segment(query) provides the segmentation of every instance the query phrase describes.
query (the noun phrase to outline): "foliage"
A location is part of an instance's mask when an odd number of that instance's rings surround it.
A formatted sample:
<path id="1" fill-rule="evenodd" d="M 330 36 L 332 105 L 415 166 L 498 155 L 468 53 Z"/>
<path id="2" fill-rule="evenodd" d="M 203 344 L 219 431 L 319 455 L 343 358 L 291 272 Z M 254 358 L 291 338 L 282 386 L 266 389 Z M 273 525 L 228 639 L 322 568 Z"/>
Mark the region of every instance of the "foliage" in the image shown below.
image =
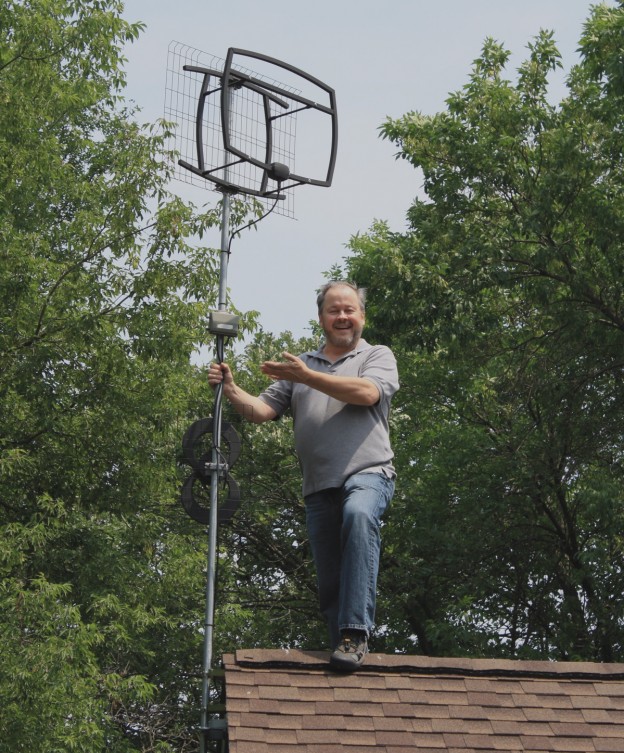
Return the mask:
<path id="1" fill-rule="evenodd" d="M 207 311 L 216 296 L 215 255 L 185 242 L 218 222 L 219 208 L 200 211 L 166 192 L 170 171 L 162 156 L 166 129 L 143 129 L 123 101 L 122 47 L 136 38 L 142 27 L 123 22 L 119 0 L 7 0 L 0 5 L 0 26 L 6 32 L 0 45 L 0 574 L 0 749 L 5 751 L 186 750 L 196 747 L 188 699 L 197 693 L 201 639 L 197 618 L 203 607 L 204 542 L 177 506 L 180 476 L 176 463 L 180 439 L 189 417 L 197 415 L 206 389 L 189 358 L 206 340 Z"/>
<path id="2" fill-rule="evenodd" d="M 162 156 L 168 127 L 142 128 L 123 100 L 123 49 L 142 29 L 122 21 L 120 0 L 4 0 L 0 10 L 0 197 L 0 751 L 192 751 L 197 749 L 207 537 L 182 511 L 177 501 L 185 469 L 178 467 L 181 437 L 190 423 L 212 411 L 204 375 L 191 363 L 194 351 L 209 345 L 205 319 L 217 296 L 217 254 L 186 242 L 219 223 L 219 207 L 200 210 L 168 193 L 169 161 Z M 449 97 L 446 111 L 430 117 L 413 112 L 381 129 L 424 176 L 427 199 L 410 207 L 411 232 L 397 235 L 381 222 L 354 240 L 344 273 L 369 288 L 367 338 L 391 345 L 399 358 L 402 384 L 391 419 L 400 484 L 386 523 L 375 650 L 617 661 L 623 657 L 622 481 L 623 371 L 623 47 L 624 4 L 592 8 L 581 42 L 582 60 L 568 75 L 568 95 L 557 107 L 548 100 L 548 74 L 561 64 L 551 34 L 538 35 L 514 85 L 503 77 L 508 52 L 488 39 L 465 88 Z M 243 454 L 233 470 L 244 499 L 231 524 L 219 528 L 216 655 L 245 646 L 323 647 L 326 635 L 319 618 L 289 419 L 257 427 L 228 414 L 243 439 Z M 296 353 L 316 347 L 315 331 L 309 340 L 257 332 L 243 351 L 227 353 L 242 387 L 256 394 L 266 384 L 258 364 L 286 349 Z M 241 221 L 249 209 L 241 204 L 233 210 Z M 243 318 L 246 332 L 256 324 L 250 313 Z"/>
<path id="3" fill-rule="evenodd" d="M 469 653 L 561 659 L 621 660 L 624 655 L 623 485 L 624 365 L 624 286 L 622 242 L 624 235 L 623 75 L 624 5 L 593 7 L 580 43 L 581 59 L 567 77 L 568 94 L 557 107 L 548 98 L 548 75 L 561 64 L 551 33 L 541 32 L 531 45 L 514 84 L 503 76 L 509 52 L 488 39 L 465 87 L 449 96 L 446 110 L 433 116 L 411 113 L 382 125 L 382 135 L 399 146 L 398 156 L 422 170 L 426 200 L 417 200 L 409 210 L 410 232 L 399 236 L 382 223 L 353 239 L 348 274 L 369 287 L 369 322 L 399 353 L 403 383 L 395 418 L 401 475 L 395 510 L 386 534 L 385 616 L 388 647 L 444 654 Z"/>

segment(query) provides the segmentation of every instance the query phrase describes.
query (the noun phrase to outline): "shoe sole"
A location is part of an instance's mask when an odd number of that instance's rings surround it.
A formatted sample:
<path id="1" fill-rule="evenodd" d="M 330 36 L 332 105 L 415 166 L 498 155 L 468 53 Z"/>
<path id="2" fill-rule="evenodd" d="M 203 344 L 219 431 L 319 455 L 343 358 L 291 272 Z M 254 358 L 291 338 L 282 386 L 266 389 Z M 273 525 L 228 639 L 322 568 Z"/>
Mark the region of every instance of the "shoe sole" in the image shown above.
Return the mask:
<path id="1" fill-rule="evenodd" d="M 364 662 L 365 656 L 364 656 L 358 661 L 344 660 L 337 657 L 331 656 L 329 662 L 331 667 L 338 671 L 345 672 L 353 672 L 361 668 Z"/>

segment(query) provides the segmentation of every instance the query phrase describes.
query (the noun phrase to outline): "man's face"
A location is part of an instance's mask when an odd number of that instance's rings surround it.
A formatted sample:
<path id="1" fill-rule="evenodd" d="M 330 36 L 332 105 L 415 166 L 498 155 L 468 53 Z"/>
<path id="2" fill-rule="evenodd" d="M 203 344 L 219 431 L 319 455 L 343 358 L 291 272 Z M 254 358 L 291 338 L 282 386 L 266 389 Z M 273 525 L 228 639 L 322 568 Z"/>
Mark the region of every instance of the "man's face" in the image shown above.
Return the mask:
<path id="1" fill-rule="evenodd" d="M 327 291 L 319 319 L 319 323 L 323 329 L 328 343 L 338 349 L 347 352 L 356 346 L 361 336 L 365 322 L 365 318 L 356 291 L 349 287 L 340 285 L 332 287 Z"/>

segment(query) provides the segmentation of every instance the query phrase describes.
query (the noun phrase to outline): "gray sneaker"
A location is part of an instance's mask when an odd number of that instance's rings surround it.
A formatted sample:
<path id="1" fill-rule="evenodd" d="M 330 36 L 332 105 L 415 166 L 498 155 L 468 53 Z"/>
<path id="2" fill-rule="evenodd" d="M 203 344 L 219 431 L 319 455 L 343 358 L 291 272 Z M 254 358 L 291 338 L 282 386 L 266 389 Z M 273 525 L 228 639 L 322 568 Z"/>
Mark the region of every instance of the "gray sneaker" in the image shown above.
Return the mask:
<path id="1" fill-rule="evenodd" d="M 331 655 L 329 662 L 331 667 L 339 671 L 348 672 L 353 672 L 362 666 L 365 657 L 368 652 L 367 637 L 365 633 L 361 632 L 347 632 L 342 633 L 341 641 Z"/>

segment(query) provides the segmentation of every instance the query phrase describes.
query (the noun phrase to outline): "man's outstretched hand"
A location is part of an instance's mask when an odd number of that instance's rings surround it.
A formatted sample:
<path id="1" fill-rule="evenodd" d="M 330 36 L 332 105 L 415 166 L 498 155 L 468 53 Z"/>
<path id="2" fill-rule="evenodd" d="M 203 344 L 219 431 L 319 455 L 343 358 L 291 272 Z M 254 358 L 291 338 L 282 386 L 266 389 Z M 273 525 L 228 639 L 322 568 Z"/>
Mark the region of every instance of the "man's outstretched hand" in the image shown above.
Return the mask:
<path id="1" fill-rule="evenodd" d="M 371 406 L 378 402 L 381 396 L 379 389 L 375 383 L 368 378 L 344 376 L 323 373 L 309 368 L 303 360 L 285 351 L 282 355 L 284 361 L 267 361 L 260 365 L 261 371 L 266 375 L 275 380 L 284 380 L 304 384 L 342 402 L 354 405 Z"/>
<path id="2" fill-rule="evenodd" d="M 308 382 L 312 371 L 301 359 L 287 352 L 282 352 L 283 361 L 267 361 L 260 365 L 261 371 L 272 379 L 279 380 L 285 380 L 304 384 Z"/>

